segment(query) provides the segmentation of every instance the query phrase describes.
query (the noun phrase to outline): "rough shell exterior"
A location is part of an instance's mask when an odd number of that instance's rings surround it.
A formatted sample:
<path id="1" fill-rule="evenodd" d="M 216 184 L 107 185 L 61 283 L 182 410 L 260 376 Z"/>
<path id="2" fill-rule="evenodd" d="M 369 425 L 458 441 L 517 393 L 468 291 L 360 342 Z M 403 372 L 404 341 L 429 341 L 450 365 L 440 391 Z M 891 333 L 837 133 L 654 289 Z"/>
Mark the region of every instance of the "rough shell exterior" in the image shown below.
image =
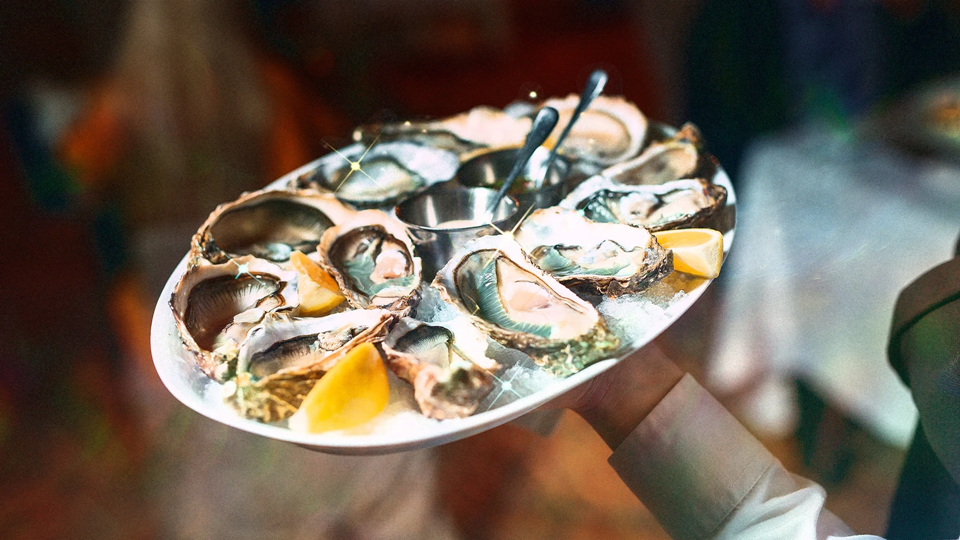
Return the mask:
<path id="1" fill-rule="evenodd" d="M 335 192 L 338 198 L 360 208 L 378 208 L 391 207 L 402 199 L 412 196 L 440 182 L 450 180 L 455 174 L 460 163 L 457 153 L 426 144 L 422 141 L 401 141 L 385 142 L 381 140 L 376 144 L 353 144 L 331 152 L 315 161 L 311 169 L 290 179 L 291 187 Z M 359 163 L 360 169 L 356 171 L 352 169 L 354 161 Z M 386 167 L 394 173 L 388 174 L 379 167 Z M 404 181 L 399 181 L 393 174 L 400 174 Z"/>
<path id="2" fill-rule="evenodd" d="M 399 377 L 413 386 L 415 398 L 424 416 L 436 419 L 461 418 L 471 415 L 493 387 L 494 375 L 500 368 L 498 363 L 479 352 L 486 349 L 486 341 L 481 339 L 468 339 L 474 336 L 465 336 L 466 329 L 457 327 L 455 323 L 431 325 L 409 318 L 403 318 L 396 325 L 382 344 L 388 366 Z M 459 343 L 458 351 L 468 356 L 464 359 L 471 363 L 467 366 L 443 366 L 430 363 L 402 346 L 403 338 L 422 331 L 438 332 L 442 338 L 450 340 L 450 344 Z M 467 325 L 467 329 L 477 332 L 473 327 Z"/>
<path id="3" fill-rule="evenodd" d="M 268 189 L 242 194 L 237 200 L 219 205 L 211 214 L 193 237 L 191 243 L 191 256 L 195 261 L 204 260 L 214 263 L 224 263 L 237 255 L 226 252 L 216 245 L 213 229 L 227 213 L 252 209 L 264 203 L 281 201 L 304 205 L 319 210 L 334 225 L 348 220 L 357 211 L 341 202 L 332 193 L 322 193 L 315 190 L 295 189 L 283 189 L 279 190 Z M 251 226 L 249 220 L 238 220 L 238 227 L 247 228 Z"/>
<path id="4" fill-rule="evenodd" d="M 636 155 L 643 146 L 648 134 L 649 122 L 636 105 L 622 97 L 599 95 L 583 113 L 558 151 L 578 159 L 595 162 L 606 166 L 621 162 Z M 560 119 L 554 133 L 560 134 L 569 121 L 580 99 L 579 95 L 571 94 L 564 98 L 553 98 L 542 102 L 541 107 L 553 107 L 559 112 Z M 605 139 L 602 143 L 598 142 L 612 122 L 626 135 L 625 139 L 616 138 L 620 133 L 607 133 L 611 138 Z M 578 132 L 591 134 L 586 137 L 578 137 Z"/>
<path id="5" fill-rule="evenodd" d="M 605 322 L 593 306 L 581 299 L 551 276 L 539 269 L 517 243 L 503 235 L 482 237 L 468 243 L 452 257 L 450 261 L 438 272 L 431 286 L 438 289 L 443 299 L 457 308 L 460 313 L 486 334 L 503 345 L 517 349 L 527 354 L 539 365 L 552 374 L 559 376 L 568 376 L 599 360 L 615 356 L 620 346 L 619 339 L 607 329 Z M 473 253 L 482 250 L 496 250 L 520 267 L 536 277 L 559 296 L 582 309 L 593 321 L 590 330 L 574 339 L 566 340 L 552 339 L 529 333 L 512 331 L 492 323 L 474 314 L 464 305 L 455 287 L 456 272 L 463 261 Z"/>
<path id="6" fill-rule="evenodd" d="M 652 232 L 673 229 L 710 226 L 711 222 L 726 203 L 727 195 L 726 188 L 702 179 L 683 179 L 659 185 L 628 185 L 620 184 L 601 176 L 596 176 L 585 181 L 560 202 L 559 207 L 567 209 L 582 210 L 582 204 L 596 193 L 606 190 L 613 193 L 633 193 L 660 196 L 678 190 L 692 189 L 702 191 L 706 198 L 710 201 L 709 205 L 693 213 L 678 216 L 666 222 L 645 227 Z"/>
<path id="7" fill-rule="evenodd" d="M 593 247 L 603 240 L 612 240 L 625 250 L 643 250 L 645 257 L 644 263 L 631 275 L 624 277 L 583 273 L 555 277 L 566 286 L 578 290 L 613 297 L 639 292 L 657 283 L 673 271 L 673 253 L 664 249 L 646 229 L 623 224 L 592 222 L 573 210 L 557 207 L 537 210 L 529 216 L 518 229 L 515 238 L 529 255 L 538 247 L 559 245 Z"/>
<path id="8" fill-rule="evenodd" d="M 637 157 L 612 165 L 599 174 L 618 183 L 629 185 L 657 185 L 676 180 L 700 177 L 712 177 L 715 170 L 715 165 L 706 152 L 700 132 L 693 124 L 687 123 L 671 137 L 665 140 L 655 141 L 648 146 Z"/>
<path id="9" fill-rule="evenodd" d="M 496 147 L 509 147 L 522 145 L 533 121 L 528 117 L 511 115 L 499 109 L 487 106 L 478 106 L 466 112 L 439 120 L 417 121 L 416 120 L 365 125 L 358 127 L 353 134 L 353 140 L 369 145 L 376 140 L 410 140 L 430 144 L 436 147 L 450 150 L 462 154 L 479 148 Z"/>
<path id="10" fill-rule="evenodd" d="M 370 310 L 350 311 L 318 318 L 299 319 L 269 316 L 259 325 L 251 330 L 238 355 L 237 377 L 225 386 L 225 401 L 235 408 L 241 416 L 265 422 L 272 422 L 286 419 L 294 413 L 318 380 L 338 362 L 349 350 L 364 342 L 376 343 L 383 339 L 394 320 L 393 314 L 385 310 Z M 249 364 L 253 356 L 281 342 L 302 336 L 321 335 L 338 330 L 353 329 L 356 333 L 350 340 L 331 351 L 319 350 L 314 360 L 306 364 L 283 369 L 258 379 L 243 367 Z"/>
<path id="11" fill-rule="evenodd" d="M 419 300 L 418 290 L 422 274 L 422 266 L 421 259 L 415 255 L 414 246 L 405 228 L 401 222 L 382 211 L 372 209 L 358 212 L 347 222 L 329 229 L 324 234 L 318 247 L 321 258 L 321 265 L 330 275 L 334 277 L 347 300 L 353 307 L 360 309 L 375 307 L 391 310 L 402 316 Z M 350 279 L 345 274 L 340 264 L 331 256 L 336 243 L 348 235 L 366 229 L 375 229 L 402 243 L 406 248 L 412 273 L 415 277 L 413 284 L 401 290 L 388 290 L 371 298 L 356 290 Z"/>
<path id="12" fill-rule="evenodd" d="M 259 321 L 266 312 L 286 311 L 295 309 L 298 304 L 295 275 L 272 264 L 249 256 L 221 264 L 191 265 L 178 282 L 169 302 L 180 337 L 185 347 L 194 357 L 200 369 L 212 379 L 221 381 L 230 375 L 241 342 L 245 337 L 246 331 Z M 191 294 L 198 285 L 216 280 L 228 286 L 242 284 L 247 278 L 266 285 L 261 295 L 254 293 L 245 304 L 224 315 L 236 325 L 231 341 L 234 346 L 221 347 L 216 349 L 202 347 L 197 343 L 196 329 L 189 323 Z M 250 315 L 245 322 L 236 321 L 235 317 L 246 312 Z M 262 276 L 274 276 L 275 281 Z M 224 330 L 213 328 L 211 332 Z"/>

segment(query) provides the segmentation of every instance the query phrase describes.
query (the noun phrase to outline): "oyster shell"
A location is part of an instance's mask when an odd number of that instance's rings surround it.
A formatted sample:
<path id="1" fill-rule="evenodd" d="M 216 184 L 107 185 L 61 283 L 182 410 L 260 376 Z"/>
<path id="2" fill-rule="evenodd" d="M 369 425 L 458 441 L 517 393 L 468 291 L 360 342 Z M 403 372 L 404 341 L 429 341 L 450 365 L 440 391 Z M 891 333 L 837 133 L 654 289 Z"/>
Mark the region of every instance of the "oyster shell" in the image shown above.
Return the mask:
<path id="1" fill-rule="evenodd" d="M 369 145 L 353 144 L 330 153 L 316 161 L 316 165 L 313 170 L 294 179 L 295 187 L 319 189 L 335 193 L 339 199 L 363 208 L 391 206 L 400 200 L 434 184 L 451 179 L 459 166 L 458 154 L 446 150 L 411 141 L 395 141 Z"/>
<path id="2" fill-rule="evenodd" d="M 296 275 L 268 262 L 247 255 L 219 265 L 195 265 L 190 267 L 177 284 L 169 301 L 182 342 L 193 355 L 202 371 L 213 379 L 221 381 L 230 376 L 241 344 L 250 329 L 261 321 L 268 312 L 293 309 L 297 306 Z"/>
<path id="3" fill-rule="evenodd" d="M 289 189 L 291 190 L 263 190 L 244 194 L 235 201 L 218 206 L 211 214 L 192 239 L 191 252 L 193 256 L 202 258 L 214 263 L 224 263 L 233 258 L 249 255 L 279 263 L 286 263 L 292 251 L 299 250 L 307 253 L 314 250 L 325 230 L 331 226 L 346 220 L 356 212 L 342 203 L 332 195 L 314 191 Z"/>
<path id="4" fill-rule="evenodd" d="M 673 270 L 672 254 L 659 245 L 654 237 L 646 229 L 618 223 L 601 223 L 588 220 L 573 209 L 554 207 L 535 211 L 521 224 L 514 237 L 536 264 L 566 286 L 603 294 L 612 297 L 638 292 L 658 282 Z"/>
<path id="5" fill-rule="evenodd" d="M 601 165 L 611 165 L 633 157 L 640 151 L 647 136 L 649 122 L 636 105 L 622 97 L 615 97 L 600 95 L 585 109 L 565 140 L 558 152 L 577 159 L 595 162 Z M 551 98 L 541 103 L 541 108 L 549 106 L 557 109 L 560 116 L 555 132 L 558 136 L 570 120 L 581 97 L 576 94 L 571 94 L 564 98 Z"/>
<path id="6" fill-rule="evenodd" d="M 398 140 L 413 141 L 461 154 L 480 148 L 522 146 L 532 123 L 531 118 L 513 116 L 499 109 L 487 106 L 478 106 L 469 111 L 439 120 L 411 121 L 364 125 L 355 130 L 353 136 L 354 140 L 369 144 L 378 139 L 387 141 Z"/>
<path id="7" fill-rule="evenodd" d="M 457 329 L 456 337 L 470 342 L 457 345 L 454 331 L 456 321 L 431 325 L 409 318 L 402 318 L 391 331 L 382 344 L 387 363 L 391 370 L 414 387 L 415 398 L 425 416 L 436 419 L 461 418 L 471 415 L 493 386 L 493 375 L 500 367 L 497 362 L 477 352 L 486 349 L 486 340 L 469 324 Z M 471 331 L 477 336 L 464 336 Z"/>
<path id="8" fill-rule="evenodd" d="M 703 226 L 725 205 L 727 192 L 725 188 L 702 179 L 684 179 L 653 186 L 635 186 L 619 184 L 600 176 L 595 176 L 582 183 L 560 203 L 559 207 L 578 210 L 583 216 L 593 221 L 609 223 L 623 223 L 647 228 L 652 231 Z"/>
<path id="9" fill-rule="evenodd" d="M 378 307 L 402 312 L 417 301 L 417 289 L 421 280 L 422 267 L 420 258 L 415 256 L 414 247 L 403 224 L 380 210 L 366 210 L 358 212 L 349 222 L 328 229 L 318 247 L 323 268 L 334 277 L 350 304 L 358 308 Z"/>
<path id="10" fill-rule="evenodd" d="M 503 235 L 482 237 L 468 243 L 438 272 L 432 286 L 439 290 L 442 298 L 453 305 L 476 326 L 500 343 L 525 352 L 548 371 L 559 376 L 567 376 L 596 361 L 613 356 L 619 348 L 619 339 L 609 331 L 596 309 L 534 265 L 516 242 Z"/>
<path id="11" fill-rule="evenodd" d="M 393 317 L 389 311 L 372 309 L 344 312 L 320 318 L 295 319 L 282 315 L 268 315 L 263 322 L 250 330 L 238 353 L 235 378 L 224 386 L 224 399 L 244 417 L 267 422 L 282 420 L 293 414 L 317 381 L 351 349 L 362 342 L 376 342 L 382 340 Z"/>
<path id="12" fill-rule="evenodd" d="M 603 170 L 600 174 L 618 183 L 630 185 L 657 185 L 681 179 L 712 176 L 713 162 L 707 158 L 700 131 L 692 123 L 687 123 L 672 137 L 666 140 L 651 143 L 639 156 Z"/>

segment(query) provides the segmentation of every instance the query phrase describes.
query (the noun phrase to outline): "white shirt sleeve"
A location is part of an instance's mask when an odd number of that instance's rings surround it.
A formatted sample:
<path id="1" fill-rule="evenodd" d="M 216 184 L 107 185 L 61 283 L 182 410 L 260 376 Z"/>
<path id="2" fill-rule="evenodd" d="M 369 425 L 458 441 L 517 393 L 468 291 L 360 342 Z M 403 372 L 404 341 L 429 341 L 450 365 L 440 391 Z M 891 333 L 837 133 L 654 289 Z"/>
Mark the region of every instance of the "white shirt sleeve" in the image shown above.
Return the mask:
<path id="1" fill-rule="evenodd" d="M 806 540 L 840 538 L 878 539 L 870 535 L 854 536 L 847 526 L 823 507 L 826 492 L 816 483 L 788 472 L 737 420 L 688 374 L 673 389 L 613 453 L 609 462 L 626 484 L 653 514 L 672 538 L 679 540 L 715 538 L 744 540 L 763 539 L 789 539 Z"/>

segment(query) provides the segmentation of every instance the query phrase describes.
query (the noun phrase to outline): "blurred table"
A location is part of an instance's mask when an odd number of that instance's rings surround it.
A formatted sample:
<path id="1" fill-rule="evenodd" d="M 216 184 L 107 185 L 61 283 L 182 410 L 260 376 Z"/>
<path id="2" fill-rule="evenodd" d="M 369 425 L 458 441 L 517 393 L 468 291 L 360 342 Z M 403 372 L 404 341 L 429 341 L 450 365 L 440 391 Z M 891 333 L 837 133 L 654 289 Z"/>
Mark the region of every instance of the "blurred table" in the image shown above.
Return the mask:
<path id="1" fill-rule="evenodd" d="M 753 428 L 766 433 L 787 433 L 796 418 L 793 378 L 803 379 L 830 404 L 887 442 L 905 447 L 912 435 L 917 414 L 908 391 L 887 364 L 886 348 L 892 311 L 899 290 L 926 270 L 950 258 L 960 227 L 960 168 L 958 164 L 912 157 L 887 144 L 858 141 L 823 128 L 811 127 L 756 142 L 746 153 L 738 194 L 737 237 L 721 276 L 723 299 L 714 346 L 704 382 L 718 392 L 733 391 L 755 383 L 759 392 L 741 417 Z"/>

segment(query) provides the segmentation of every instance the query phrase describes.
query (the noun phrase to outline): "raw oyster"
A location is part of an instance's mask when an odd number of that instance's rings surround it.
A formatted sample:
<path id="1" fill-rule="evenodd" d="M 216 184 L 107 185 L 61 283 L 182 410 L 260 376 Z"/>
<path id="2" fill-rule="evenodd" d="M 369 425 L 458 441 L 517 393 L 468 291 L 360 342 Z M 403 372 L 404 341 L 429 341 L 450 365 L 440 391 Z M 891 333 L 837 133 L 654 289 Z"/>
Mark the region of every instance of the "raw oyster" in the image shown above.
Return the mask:
<path id="1" fill-rule="evenodd" d="M 352 310 L 320 318 L 297 319 L 284 316 L 267 315 L 262 323 L 251 329 L 238 354 L 235 378 L 224 386 L 224 399 L 244 417 L 269 422 L 285 419 L 294 413 L 319 378 L 338 362 L 346 352 L 362 342 L 376 342 L 382 340 L 393 317 L 387 310 Z"/>
<path id="2" fill-rule="evenodd" d="M 687 123 L 672 137 L 666 140 L 652 143 L 636 158 L 616 164 L 602 171 L 601 175 L 621 184 L 634 185 L 657 185 L 676 180 L 700 177 L 710 177 L 713 173 L 713 162 L 708 158 L 703 146 L 702 135 L 693 124 Z"/>
<path id="3" fill-rule="evenodd" d="M 726 202 L 726 188 L 700 179 L 685 179 L 654 186 L 635 186 L 619 184 L 600 176 L 595 176 L 582 183 L 560 203 L 559 207 L 578 210 L 583 216 L 593 221 L 611 223 L 623 223 L 647 228 L 651 231 L 702 226 L 709 221 Z"/>
<path id="4" fill-rule="evenodd" d="M 331 226 L 343 222 L 356 212 L 342 203 L 332 195 L 305 190 L 262 190 L 245 194 L 235 201 L 218 206 L 211 214 L 192 239 L 191 254 L 215 263 L 224 263 L 233 258 L 249 255 L 279 263 L 286 263 L 292 251 L 297 250 L 309 252 L 314 250 L 325 230 Z"/>
<path id="5" fill-rule="evenodd" d="M 486 341 L 475 328 L 465 323 L 456 329 L 456 321 L 433 325 L 424 323 L 411 318 L 402 318 L 386 338 L 382 345 L 387 363 L 391 370 L 414 387 L 415 398 L 425 416 L 436 419 L 461 418 L 471 415 L 493 386 L 493 375 L 500 367 L 498 363 L 477 351 L 486 350 Z M 462 343 L 455 343 L 454 327 Z M 466 336 L 470 332 L 477 335 Z"/>
<path id="6" fill-rule="evenodd" d="M 459 165 L 458 154 L 445 150 L 410 141 L 398 141 L 374 144 L 367 146 L 358 143 L 344 147 L 317 160 L 313 170 L 294 179 L 295 186 L 305 188 L 317 188 L 333 192 L 340 199 L 363 208 L 390 206 L 420 190 L 453 177 Z"/>
<path id="7" fill-rule="evenodd" d="M 633 157 L 640 151 L 647 136 L 648 121 L 636 105 L 622 97 L 615 97 L 600 95 L 583 112 L 558 151 L 572 158 L 589 161 L 608 166 Z M 540 107 L 551 106 L 561 114 L 554 134 L 559 135 L 571 118 L 580 98 L 578 94 L 571 94 L 565 98 L 554 98 L 544 101 Z"/>
<path id="8" fill-rule="evenodd" d="M 378 307 L 401 311 L 416 303 L 422 270 L 420 258 L 415 256 L 413 244 L 403 224 L 380 210 L 365 210 L 357 213 L 350 221 L 327 230 L 318 247 L 323 268 L 334 277 L 350 304 L 358 308 Z"/>
<path id="9" fill-rule="evenodd" d="M 600 293 L 612 297 L 638 292 L 658 282 L 673 270 L 672 254 L 660 246 L 654 237 L 646 229 L 618 223 L 598 223 L 587 219 L 574 210 L 554 207 L 535 211 L 521 225 L 515 235 L 516 240 L 540 268 L 554 276 L 566 286 Z"/>
<path id="10" fill-rule="evenodd" d="M 249 255 L 218 265 L 197 265 L 190 267 L 177 284 L 171 297 L 170 304 L 181 339 L 186 347 L 194 356 L 201 370 L 213 379 L 221 381 L 230 376 L 241 344 L 250 329 L 261 321 L 268 312 L 293 309 L 297 306 L 296 277 L 294 273 L 283 270 L 277 266 Z"/>
<path id="11" fill-rule="evenodd" d="M 354 140 L 369 144 L 376 140 L 400 140 L 413 141 L 462 154 L 480 148 L 522 146 L 532 123 L 531 118 L 513 116 L 490 106 L 478 106 L 466 112 L 440 120 L 412 121 L 364 125 L 355 130 L 353 136 Z"/>
<path id="12" fill-rule="evenodd" d="M 567 376 L 598 360 L 614 356 L 620 347 L 619 339 L 609 331 L 596 309 L 534 265 L 516 242 L 504 235 L 482 237 L 466 244 L 437 274 L 432 286 L 439 290 L 442 298 L 453 305 L 476 326 L 500 343 L 526 353 L 549 372 L 559 376 Z"/>

